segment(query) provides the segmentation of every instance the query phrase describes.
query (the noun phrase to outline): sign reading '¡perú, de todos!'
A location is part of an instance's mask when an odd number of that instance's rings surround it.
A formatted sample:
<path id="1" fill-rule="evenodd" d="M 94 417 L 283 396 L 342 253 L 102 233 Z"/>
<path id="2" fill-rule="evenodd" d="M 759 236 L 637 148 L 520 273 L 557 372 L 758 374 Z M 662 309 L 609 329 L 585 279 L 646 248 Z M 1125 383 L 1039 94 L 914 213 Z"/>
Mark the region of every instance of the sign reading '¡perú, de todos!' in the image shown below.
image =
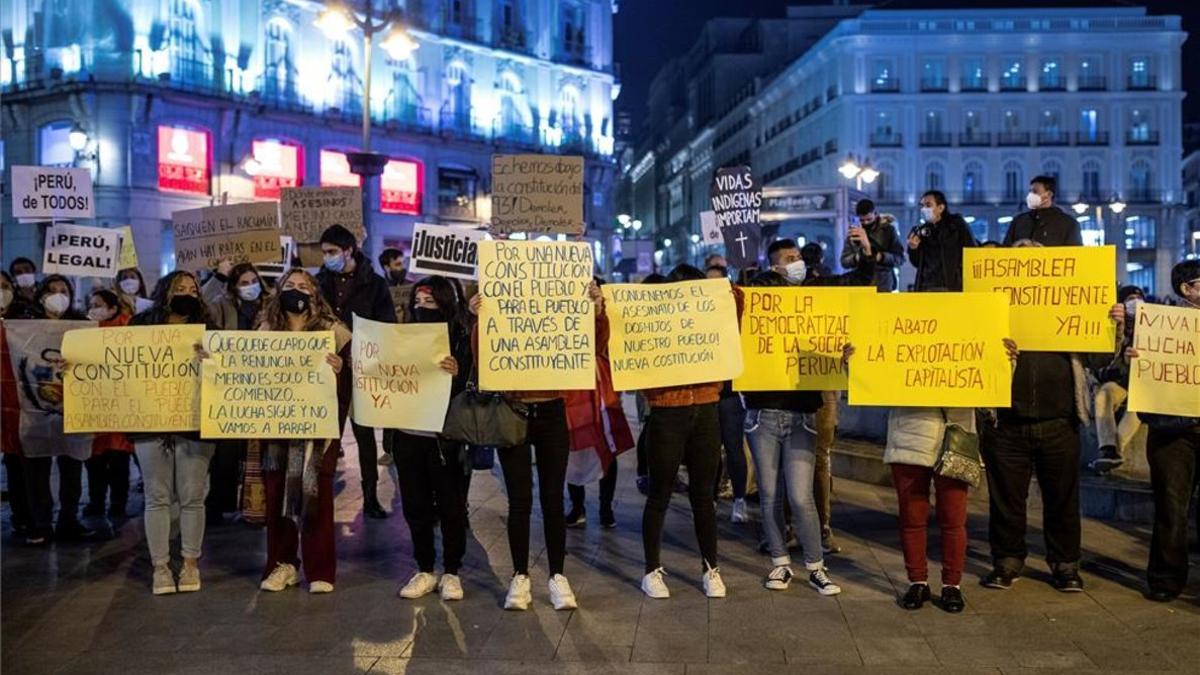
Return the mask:
<path id="1" fill-rule="evenodd" d="M 563 234 L 578 235 L 584 232 L 583 203 L 583 182 L 584 162 L 582 157 L 541 155 L 494 155 L 492 165 L 492 213 L 490 229 L 491 234 L 507 234 L 519 232 L 534 234 Z"/>
<path id="2" fill-rule="evenodd" d="M 15 218 L 73 219 L 94 217 L 93 185 L 89 170 L 82 168 L 66 168 L 39 166 L 12 166 L 12 210 Z"/>

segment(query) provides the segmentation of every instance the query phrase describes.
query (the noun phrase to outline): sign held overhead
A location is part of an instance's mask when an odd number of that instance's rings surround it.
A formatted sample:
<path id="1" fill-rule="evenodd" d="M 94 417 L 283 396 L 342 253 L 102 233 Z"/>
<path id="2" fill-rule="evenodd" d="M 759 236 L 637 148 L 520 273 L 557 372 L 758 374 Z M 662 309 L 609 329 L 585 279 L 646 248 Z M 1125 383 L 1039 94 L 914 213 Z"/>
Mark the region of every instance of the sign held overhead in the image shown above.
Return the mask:
<path id="1" fill-rule="evenodd" d="M 12 215 L 17 218 L 38 218 L 59 219 L 94 218 L 94 204 L 92 180 L 89 170 L 82 168 L 64 168 L 40 166 L 12 166 Z"/>
<path id="2" fill-rule="evenodd" d="M 274 202 L 249 202 L 173 212 L 174 241 L 176 256 L 176 269 L 192 271 L 215 268 L 222 259 L 229 258 L 235 262 L 270 263 L 277 262 L 280 255 L 280 232 L 278 226 L 278 204 Z"/>
<path id="3" fill-rule="evenodd" d="M 494 234 L 521 232 L 533 234 L 582 234 L 585 228 L 583 213 L 583 185 L 584 159 L 578 156 L 531 155 L 494 155 L 492 165 L 492 214 L 490 231 Z"/>
<path id="4" fill-rule="evenodd" d="M 414 226 L 411 253 L 411 268 L 414 273 L 435 275 L 472 280 L 477 278 L 478 265 L 477 260 L 478 242 L 485 238 L 485 232 L 471 228 L 418 223 Z"/>
<path id="5" fill-rule="evenodd" d="M 710 199 L 726 248 L 726 257 L 734 267 L 743 268 L 757 264 L 761 242 L 760 211 L 762 203 L 761 185 L 754 179 L 750 166 L 722 167 L 716 171 L 711 188 Z"/>
<path id="6" fill-rule="evenodd" d="M 362 191 L 360 187 L 298 187 L 281 189 L 280 205 L 282 233 L 293 237 L 298 244 L 318 242 L 323 231 L 331 225 L 339 224 L 349 229 L 360 244 L 365 238 L 363 214 Z"/>

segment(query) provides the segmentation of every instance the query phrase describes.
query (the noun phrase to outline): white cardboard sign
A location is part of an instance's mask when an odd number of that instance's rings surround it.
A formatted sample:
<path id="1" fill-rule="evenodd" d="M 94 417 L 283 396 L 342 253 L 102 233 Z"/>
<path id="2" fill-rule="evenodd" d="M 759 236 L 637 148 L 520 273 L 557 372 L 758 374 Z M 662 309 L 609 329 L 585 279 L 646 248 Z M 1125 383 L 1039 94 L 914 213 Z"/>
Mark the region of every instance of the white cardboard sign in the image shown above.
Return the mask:
<path id="1" fill-rule="evenodd" d="M 485 238 L 487 232 L 473 228 L 419 223 L 414 225 L 411 256 L 411 268 L 414 273 L 437 275 L 462 279 L 473 280 L 477 278 L 477 243 Z"/>
<path id="2" fill-rule="evenodd" d="M 120 230 L 65 224 L 58 224 L 48 228 L 46 233 L 43 272 L 50 274 L 61 274 L 69 276 L 115 278 L 120 267 L 122 246 Z"/>
<path id="3" fill-rule="evenodd" d="M 85 168 L 64 168 L 40 166 L 12 166 L 12 204 L 13 216 L 17 218 L 62 219 L 94 218 L 94 200 L 91 173 Z"/>

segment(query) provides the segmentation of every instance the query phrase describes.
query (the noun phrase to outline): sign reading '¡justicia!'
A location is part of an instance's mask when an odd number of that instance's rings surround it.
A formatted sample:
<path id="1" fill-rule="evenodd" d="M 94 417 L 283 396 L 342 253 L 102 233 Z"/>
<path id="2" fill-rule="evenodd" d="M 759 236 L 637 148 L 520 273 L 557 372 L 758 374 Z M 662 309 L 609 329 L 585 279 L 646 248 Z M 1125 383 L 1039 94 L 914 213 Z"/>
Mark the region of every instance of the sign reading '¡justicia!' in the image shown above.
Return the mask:
<path id="1" fill-rule="evenodd" d="M 583 205 L 583 180 L 584 162 L 582 157 L 574 156 L 527 155 L 494 155 L 492 165 L 492 215 L 490 229 L 491 234 L 507 234 L 517 232 L 536 234 L 582 234 L 584 230 Z"/>

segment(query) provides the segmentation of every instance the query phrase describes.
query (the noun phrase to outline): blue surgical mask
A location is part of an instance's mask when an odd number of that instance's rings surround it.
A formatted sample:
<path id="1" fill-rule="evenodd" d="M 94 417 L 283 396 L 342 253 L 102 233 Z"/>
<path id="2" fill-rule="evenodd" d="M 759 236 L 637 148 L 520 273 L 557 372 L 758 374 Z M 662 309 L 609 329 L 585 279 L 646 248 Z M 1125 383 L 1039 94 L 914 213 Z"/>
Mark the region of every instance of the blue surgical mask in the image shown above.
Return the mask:
<path id="1" fill-rule="evenodd" d="M 257 301 L 261 294 L 261 285 L 257 282 L 244 286 L 238 287 L 238 294 L 241 300 L 249 302 Z"/>
<path id="2" fill-rule="evenodd" d="M 332 255 L 325 255 L 323 263 L 325 268 L 330 271 L 336 273 L 340 273 L 345 267 L 346 262 L 344 257 L 340 254 L 334 254 Z"/>

